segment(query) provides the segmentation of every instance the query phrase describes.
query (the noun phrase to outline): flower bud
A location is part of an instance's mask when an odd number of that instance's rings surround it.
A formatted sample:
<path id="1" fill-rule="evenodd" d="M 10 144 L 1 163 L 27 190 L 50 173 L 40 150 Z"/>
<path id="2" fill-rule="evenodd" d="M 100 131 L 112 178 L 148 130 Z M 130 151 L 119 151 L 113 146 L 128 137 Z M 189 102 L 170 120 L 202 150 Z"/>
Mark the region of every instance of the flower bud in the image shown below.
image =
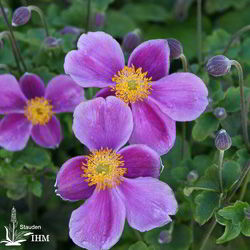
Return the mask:
<path id="1" fill-rule="evenodd" d="M 172 241 L 172 235 L 168 230 L 164 230 L 160 232 L 158 239 L 158 241 L 160 244 L 169 243 Z"/>
<path id="2" fill-rule="evenodd" d="M 31 12 L 29 8 L 27 7 L 20 7 L 16 9 L 13 15 L 12 20 L 12 26 L 20 26 L 25 24 L 30 20 L 31 16 Z"/>
<path id="3" fill-rule="evenodd" d="M 222 55 L 217 55 L 219 56 L 215 56 L 209 59 L 207 64 L 206 66 L 207 72 L 213 76 L 218 77 L 216 76 L 221 76 L 227 74 L 230 70 L 232 64 L 230 60 L 226 57 Z"/>
<path id="4" fill-rule="evenodd" d="M 213 113 L 217 119 L 222 120 L 223 120 L 227 117 L 227 113 L 225 109 L 222 107 L 218 107 L 214 109 Z"/>
<path id="5" fill-rule="evenodd" d="M 135 29 L 134 31 L 127 33 L 123 39 L 122 48 L 123 46 L 124 51 L 130 53 L 140 44 L 141 40 L 141 33 L 139 29 Z"/>
<path id="6" fill-rule="evenodd" d="M 97 12 L 94 16 L 94 24 L 95 28 L 96 28 L 98 29 L 103 27 L 105 22 L 105 13 L 99 12 Z"/>
<path id="7" fill-rule="evenodd" d="M 215 140 L 215 145 L 218 150 L 223 151 L 227 150 L 231 147 L 232 143 L 231 137 L 230 137 L 226 131 L 227 130 L 221 129 L 217 134 Z"/>
<path id="8" fill-rule="evenodd" d="M 183 54 L 183 48 L 181 43 L 177 40 L 173 38 L 168 38 L 170 39 L 167 39 L 170 50 L 170 59 L 176 59 L 180 58 L 181 54 Z"/>
<path id="9" fill-rule="evenodd" d="M 244 208 L 244 212 L 245 216 L 249 221 L 250 219 L 250 207 L 246 207 L 248 208 Z"/>
<path id="10" fill-rule="evenodd" d="M 46 37 L 44 41 L 44 45 L 49 48 L 54 48 L 60 46 L 60 45 L 62 41 L 61 39 L 58 39 L 54 37 L 49 36 L 51 37 Z"/>
<path id="11" fill-rule="evenodd" d="M 76 27 L 72 26 L 65 26 L 64 28 L 59 31 L 59 32 L 61 35 L 72 34 L 79 35 L 82 31 L 83 33 L 83 29 L 80 29 Z"/>
<path id="12" fill-rule="evenodd" d="M 199 177 L 198 172 L 195 170 L 193 170 L 189 172 L 187 176 L 187 181 L 191 183 L 195 182 Z"/>

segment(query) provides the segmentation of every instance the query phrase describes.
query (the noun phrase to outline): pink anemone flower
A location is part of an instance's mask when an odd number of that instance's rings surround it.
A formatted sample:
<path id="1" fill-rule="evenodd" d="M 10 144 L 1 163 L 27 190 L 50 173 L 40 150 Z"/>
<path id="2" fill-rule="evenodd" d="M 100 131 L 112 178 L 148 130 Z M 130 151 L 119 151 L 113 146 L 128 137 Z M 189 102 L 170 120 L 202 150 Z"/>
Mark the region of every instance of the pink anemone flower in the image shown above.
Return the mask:
<path id="1" fill-rule="evenodd" d="M 82 101 L 84 100 L 84 90 L 72 80 L 69 76 L 63 75 L 56 76 L 49 82 L 47 87 L 45 88 L 43 81 L 35 74 L 25 73 L 20 79 L 19 84 L 14 76 L 7 74 L 0 75 L 0 114 L 7 115 L 0 121 L 0 146 L 10 151 L 16 151 L 24 149 L 30 137 L 39 145 L 43 147 L 52 148 L 58 146 L 62 138 L 60 123 L 54 114 L 64 112 L 73 112 L 75 107 Z"/>
<path id="2" fill-rule="evenodd" d="M 128 140 L 133 130 L 133 118 L 129 107 L 116 97 L 111 96 L 104 99 L 100 97 L 90 101 L 84 102 L 77 106 L 74 113 L 73 130 L 77 138 L 88 147 L 91 152 L 88 156 L 77 156 L 65 162 L 58 173 L 56 183 L 56 192 L 63 200 L 75 201 L 87 199 L 81 206 L 72 213 L 69 224 L 69 234 L 74 243 L 83 248 L 94 250 L 110 249 L 113 245 L 117 243 L 122 234 L 126 217 L 130 226 L 142 232 L 165 225 L 171 221 L 170 215 L 174 215 L 177 210 L 177 203 L 173 192 L 167 184 L 158 180 L 161 168 L 161 160 L 159 154 L 149 147 L 141 144 L 127 146 L 120 149 Z"/>
<path id="3" fill-rule="evenodd" d="M 109 35 L 103 32 L 91 32 L 81 35 L 77 44 L 78 50 L 74 50 L 68 53 L 65 59 L 64 69 L 66 74 L 69 74 L 81 87 L 97 87 L 103 89 L 95 96 L 100 97 L 106 97 L 110 95 L 114 95 L 128 104 L 131 108 L 133 115 L 134 128 L 129 142 L 132 144 L 145 144 L 151 147 L 161 155 L 166 153 L 171 149 L 174 144 L 176 135 L 176 121 L 190 121 L 195 119 L 200 116 L 208 104 L 208 91 L 205 85 L 201 79 L 192 73 L 175 73 L 168 75 L 170 62 L 170 50 L 166 39 L 160 39 L 147 41 L 141 44 L 133 51 L 128 60 L 128 66 L 125 66 L 124 56 L 121 48 L 118 42 Z"/>

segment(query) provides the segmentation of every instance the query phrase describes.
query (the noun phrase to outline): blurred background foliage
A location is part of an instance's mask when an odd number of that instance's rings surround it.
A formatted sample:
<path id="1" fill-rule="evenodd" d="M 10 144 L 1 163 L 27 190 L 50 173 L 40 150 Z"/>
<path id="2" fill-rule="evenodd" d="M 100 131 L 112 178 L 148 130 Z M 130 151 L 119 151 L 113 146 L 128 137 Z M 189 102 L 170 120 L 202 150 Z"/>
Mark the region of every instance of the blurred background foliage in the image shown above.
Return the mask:
<path id="1" fill-rule="evenodd" d="M 162 157 L 164 169 L 160 178 L 169 184 L 175 191 L 179 204 L 179 210 L 172 224 L 138 235 L 126 224 L 122 237 L 117 245 L 111 249 L 118 250 L 144 250 L 178 250 L 199 249 L 201 240 L 209 226 L 207 222 L 218 208 L 219 197 L 217 177 L 215 171 L 218 160 L 218 152 L 214 145 L 215 132 L 221 128 L 225 128 L 233 140 L 233 145 L 225 154 L 225 161 L 223 175 L 224 187 L 227 192 L 232 191 L 250 157 L 242 138 L 240 119 L 240 93 L 235 69 L 225 77 L 216 78 L 210 77 L 204 69 L 205 62 L 212 56 L 223 53 L 233 34 L 243 27 L 250 24 L 250 0 L 202 0 L 202 49 L 203 63 L 199 65 L 197 58 L 197 13 L 197 3 L 193 0 L 91 0 L 90 31 L 102 30 L 112 35 L 121 43 L 127 33 L 139 28 L 143 40 L 162 38 L 175 38 L 181 42 L 189 62 L 189 70 L 202 78 L 209 89 L 209 97 L 210 103 L 205 113 L 194 122 L 187 123 L 184 158 L 182 152 L 181 124 L 177 123 L 177 135 L 176 144 L 170 152 Z M 26 244 L 12 249 L 25 250 L 38 249 L 60 250 L 67 249 L 74 250 L 81 249 L 74 245 L 68 236 L 68 224 L 71 211 L 79 206 L 82 202 L 72 203 L 62 201 L 54 192 L 55 177 L 60 166 L 70 157 L 86 154 L 86 148 L 77 141 L 72 132 L 72 114 L 61 114 L 60 118 L 64 133 L 64 138 L 59 148 L 54 151 L 40 148 L 30 141 L 27 148 L 20 152 L 12 153 L 0 148 L 0 223 L 0 239 L 5 238 L 3 225 L 8 225 L 12 206 L 16 206 L 19 223 L 42 225 L 42 233 L 50 235 L 50 243 Z M 29 71 L 38 74 L 46 83 L 55 75 L 64 73 L 63 67 L 65 54 L 76 47 L 77 38 L 86 29 L 87 11 L 87 0 L 36 0 L 5 0 L 4 4 L 10 21 L 15 8 L 25 5 L 37 5 L 42 9 L 48 23 L 50 35 L 58 40 L 54 47 L 45 43 L 45 33 L 38 15 L 34 12 L 28 24 L 14 29 L 14 33 Z M 233 240 L 232 233 L 236 225 L 227 217 L 223 217 L 223 208 L 219 213 L 217 220 L 221 225 L 216 227 L 205 249 L 226 250 L 248 250 L 250 245 L 249 232 L 245 232 L 242 227 L 237 232 L 239 236 Z M 227 53 L 228 58 L 238 60 L 243 67 L 245 80 L 245 94 L 249 101 L 250 87 L 250 30 L 235 40 Z M 20 78 L 9 42 L 4 39 L 4 46 L 0 51 L 0 73 L 10 72 Z M 243 208 L 249 206 L 247 203 L 241 204 L 235 203 L 230 211 L 242 214 Z M 178 59 L 171 62 L 171 72 L 182 71 L 182 65 Z M 63 34 L 62 29 L 66 26 L 73 26 L 79 29 L 75 34 Z M 227 115 L 222 119 L 215 115 L 214 110 L 218 107 L 225 108 Z M 104 23 L 100 26 L 96 21 L 97 14 L 104 16 Z M 86 89 L 86 97 L 90 99 L 97 90 Z M 250 202 L 250 189 L 248 188 L 244 197 L 245 202 Z M 0 31 L 6 30 L 6 25 L 0 16 Z M 240 192 L 236 192 L 232 204 L 239 198 Z M 240 217 L 237 225 L 244 225 L 244 218 Z M 0 249 L 6 249 L 1 244 Z"/>

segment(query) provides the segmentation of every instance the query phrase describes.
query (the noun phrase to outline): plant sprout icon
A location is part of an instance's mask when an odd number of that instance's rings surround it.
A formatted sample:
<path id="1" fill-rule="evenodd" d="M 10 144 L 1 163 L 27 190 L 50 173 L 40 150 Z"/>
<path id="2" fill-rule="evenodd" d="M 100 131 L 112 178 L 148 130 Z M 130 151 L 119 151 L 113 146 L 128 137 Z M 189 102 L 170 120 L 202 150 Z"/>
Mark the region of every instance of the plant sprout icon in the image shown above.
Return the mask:
<path id="1" fill-rule="evenodd" d="M 0 243 L 5 243 L 5 246 L 18 246 L 22 245 L 20 243 L 25 241 L 27 240 L 22 238 L 25 236 L 28 236 L 34 234 L 31 232 L 23 231 L 19 232 L 17 231 L 17 227 L 18 223 L 16 213 L 16 209 L 13 207 L 11 211 L 11 222 L 8 227 L 4 226 L 6 231 L 6 240 L 2 240 Z"/>

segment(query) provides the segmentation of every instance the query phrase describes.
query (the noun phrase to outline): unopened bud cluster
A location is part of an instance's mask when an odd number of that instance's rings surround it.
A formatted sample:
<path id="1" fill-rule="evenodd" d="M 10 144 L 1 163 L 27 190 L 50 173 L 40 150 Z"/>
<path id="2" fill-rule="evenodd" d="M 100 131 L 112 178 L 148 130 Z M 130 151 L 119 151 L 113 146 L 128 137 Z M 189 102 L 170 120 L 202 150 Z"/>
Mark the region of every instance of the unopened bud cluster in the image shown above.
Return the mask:
<path id="1" fill-rule="evenodd" d="M 232 65 L 232 61 L 230 60 L 226 57 L 222 55 L 217 55 L 219 56 L 215 56 L 209 59 L 207 64 L 206 66 L 207 72 L 211 75 L 216 77 L 220 76 L 225 75 L 230 71 Z"/>
<path id="2" fill-rule="evenodd" d="M 133 31 L 128 33 L 124 36 L 122 46 L 124 51 L 128 53 L 130 53 L 140 44 L 141 40 L 141 31 L 138 29 L 137 29 Z"/>
<path id="3" fill-rule="evenodd" d="M 31 10 L 27 7 L 20 7 L 16 9 L 13 15 L 12 20 L 12 25 L 15 26 L 20 26 L 25 24 L 30 20 L 31 16 Z"/>
<path id="4" fill-rule="evenodd" d="M 227 113 L 226 110 L 222 107 L 218 107 L 214 109 L 213 113 L 217 119 L 222 120 L 226 118 L 227 117 Z"/>
<path id="5" fill-rule="evenodd" d="M 170 52 L 170 59 L 176 59 L 180 58 L 180 57 L 183 53 L 183 48 L 181 43 L 177 40 L 173 38 L 171 38 L 167 39 L 167 41 L 169 46 Z"/>
<path id="6" fill-rule="evenodd" d="M 168 230 L 164 230 L 160 232 L 158 239 L 158 241 L 160 244 L 169 243 L 172 241 L 172 235 Z"/>
<path id="7" fill-rule="evenodd" d="M 231 137 L 230 137 L 226 131 L 227 130 L 221 129 L 217 134 L 215 140 L 215 145 L 218 150 L 223 151 L 227 150 L 231 147 L 232 143 Z"/>

